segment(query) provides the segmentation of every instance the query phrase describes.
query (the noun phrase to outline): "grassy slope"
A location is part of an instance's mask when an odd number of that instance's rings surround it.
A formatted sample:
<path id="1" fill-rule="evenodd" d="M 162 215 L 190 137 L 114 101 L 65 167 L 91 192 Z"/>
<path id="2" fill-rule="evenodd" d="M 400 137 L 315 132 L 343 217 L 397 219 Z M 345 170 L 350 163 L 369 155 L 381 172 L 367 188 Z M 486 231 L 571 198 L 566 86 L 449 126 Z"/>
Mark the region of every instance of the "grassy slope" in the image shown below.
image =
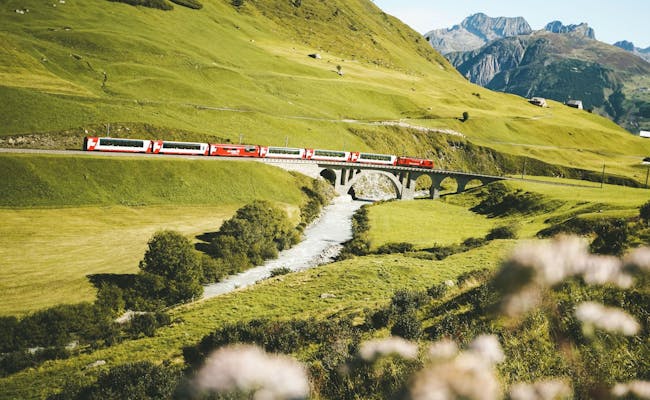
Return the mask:
<path id="1" fill-rule="evenodd" d="M 489 92 L 465 81 L 444 59 L 427 46 L 417 33 L 364 0 L 304 4 L 299 9 L 281 1 L 249 1 L 238 11 L 227 1 L 210 1 L 199 11 L 177 6 L 170 13 L 100 0 L 72 0 L 54 7 L 36 0 L 8 0 L 0 12 L 2 44 L 0 48 L 0 113 L 8 118 L 0 129 L 0 135 L 58 131 L 80 127 L 95 129 L 102 124 L 129 121 L 192 132 L 186 136 L 209 135 L 237 140 L 242 133 L 247 142 L 282 144 L 287 137 L 291 146 L 340 147 L 394 151 L 378 143 L 366 143 L 349 131 L 359 125 L 345 120 L 371 121 L 409 118 L 413 124 L 459 130 L 476 142 L 507 152 L 531 155 L 551 162 L 597 170 L 604 159 L 612 163 L 611 170 L 632 175 L 639 156 L 650 154 L 650 142 L 638 140 L 607 120 L 553 103 L 550 109 L 540 109 L 515 96 Z M 404 151 L 425 154 L 404 130 L 384 131 L 373 127 L 384 135 L 405 136 Z M 455 119 L 468 110 L 471 119 L 464 124 Z M 29 7 L 29 14 L 17 15 L 13 9 Z M 306 56 L 313 51 L 323 55 L 319 61 Z M 346 75 L 342 78 L 336 74 L 336 65 L 341 65 Z"/>
<path id="2" fill-rule="evenodd" d="M 0 166 L 9 178 L 0 181 L 0 218 L 3 222 L 0 226 L 0 290 L 2 297 L 0 315 L 19 314 L 57 304 L 94 300 L 94 290 L 85 277 L 90 273 L 136 273 L 138 263 L 145 251 L 147 242 L 154 232 L 161 229 L 174 229 L 190 236 L 217 230 L 224 218 L 228 217 L 240 206 L 254 199 L 266 199 L 285 205 L 295 219 L 298 212 L 297 207 L 303 200 L 299 187 L 300 181 L 283 171 L 266 165 L 210 160 L 155 160 L 132 158 L 101 158 L 22 155 L 15 156 L 1 155 Z"/>

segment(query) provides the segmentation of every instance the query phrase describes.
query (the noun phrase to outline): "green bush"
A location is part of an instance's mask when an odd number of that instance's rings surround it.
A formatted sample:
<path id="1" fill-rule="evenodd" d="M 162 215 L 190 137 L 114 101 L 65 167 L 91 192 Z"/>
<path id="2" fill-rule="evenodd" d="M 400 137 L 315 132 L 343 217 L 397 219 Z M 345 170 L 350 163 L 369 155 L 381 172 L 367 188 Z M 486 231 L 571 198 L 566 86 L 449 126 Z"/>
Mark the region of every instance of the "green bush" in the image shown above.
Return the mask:
<path id="1" fill-rule="evenodd" d="M 642 221 L 647 225 L 650 220 L 650 201 L 644 203 L 640 208 L 639 214 Z"/>
<path id="2" fill-rule="evenodd" d="M 274 268 L 270 273 L 270 276 L 273 277 L 287 274 L 292 272 L 291 268 L 285 267 Z"/>
<path id="3" fill-rule="evenodd" d="M 486 240 L 491 241 L 489 240 L 502 239 L 515 239 L 517 236 L 516 228 L 511 225 L 507 226 L 496 227 L 490 230 L 490 231 L 486 236 Z"/>
<path id="4" fill-rule="evenodd" d="M 627 247 L 627 242 L 629 233 L 629 229 L 626 221 L 622 219 L 616 219 L 612 220 L 607 220 L 599 222 L 595 229 L 596 237 L 591 243 L 590 248 L 592 252 L 600 254 L 621 255 Z"/>
<path id="5" fill-rule="evenodd" d="M 432 286 L 427 289 L 427 293 L 431 298 L 436 299 L 442 298 L 447 292 L 449 288 L 444 282 L 440 283 Z"/>
<path id="6" fill-rule="evenodd" d="M 269 201 L 255 201 L 238 210 L 233 218 L 224 222 L 217 235 L 212 241 L 209 247 L 210 254 L 217 258 L 228 260 L 237 260 L 237 254 L 244 254 L 249 262 L 247 266 L 260 265 L 264 260 L 277 257 L 278 251 L 286 249 L 296 243 L 299 239 L 291 224 L 285 211 L 275 207 Z"/>
<path id="7" fill-rule="evenodd" d="M 197 0 L 169 0 L 172 2 L 179 5 L 193 9 L 200 9 L 204 6 Z"/>
<path id="8" fill-rule="evenodd" d="M 413 244 L 406 242 L 401 242 L 397 243 L 387 243 L 379 247 L 376 251 L 376 253 L 381 254 L 403 253 L 410 252 L 414 251 L 415 248 Z"/>
<path id="9" fill-rule="evenodd" d="M 131 363 L 116 366 L 107 371 L 101 372 L 95 382 L 87 386 L 71 385 L 61 393 L 48 397 L 48 400 L 115 399 L 139 399 L 143 400 L 170 399 L 181 381 L 183 375 L 179 366 L 163 364 L 157 365 L 147 361 Z"/>
<path id="10" fill-rule="evenodd" d="M 422 335 L 422 325 L 414 310 L 405 313 L 397 314 L 395 321 L 391 329 L 391 334 L 411 340 L 418 340 Z"/>
<path id="11" fill-rule="evenodd" d="M 114 2 L 119 2 L 127 4 L 134 6 L 141 6 L 158 9 L 163 10 L 170 10 L 174 8 L 165 0 L 108 0 Z"/>

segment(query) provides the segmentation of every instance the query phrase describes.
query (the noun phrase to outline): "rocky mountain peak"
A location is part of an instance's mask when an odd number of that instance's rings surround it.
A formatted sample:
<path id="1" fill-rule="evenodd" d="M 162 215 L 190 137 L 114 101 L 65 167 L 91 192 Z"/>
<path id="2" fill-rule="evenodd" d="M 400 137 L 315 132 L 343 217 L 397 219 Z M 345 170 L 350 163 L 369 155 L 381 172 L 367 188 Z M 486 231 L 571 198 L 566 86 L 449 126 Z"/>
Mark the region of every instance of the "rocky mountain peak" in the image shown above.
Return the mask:
<path id="1" fill-rule="evenodd" d="M 526 34 L 530 34 L 532 31 L 531 27 L 523 17 L 502 17 L 492 18 L 483 13 L 477 13 L 466 18 L 458 25 L 454 25 L 453 27 L 433 30 L 424 35 L 431 45 L 443 54 L 458 51 L 467 51 L 477 49 L 483 46 L 493 40 L 514 36 Z"/>
<path id="2" fill-rule="evenodd" d="M 622 40 L 615 43 L 613 45 L 627 51 L 634 51 L 635 49 L 634 43 L 630 42 L 626 40 Z"/>
<path id="3" fill-rule="evenodd" d="M 577 25 L 573 24 L 569 25 L 563 25 L 561 21 L 552 21 L 545 26 L 544 30 L 554 33 L 574 33 L 591 39 L 595 39 L 595 32 L 593 28 L 589 27 L 587 23 L 581 23 Z"/>
<path id="4" fill-rule="evenodd" d="M 502 17 L 492 18 L 482 13 L 478 13 L 464 19 L 461 24 L 462 27 L 482 38 L 489 41 L 500 38 L 514 36 L 522 34 L 528 34 L 532 32 L 531 27 L 523 17 L 516 17 L 512 18 L 506 17 Z"/>

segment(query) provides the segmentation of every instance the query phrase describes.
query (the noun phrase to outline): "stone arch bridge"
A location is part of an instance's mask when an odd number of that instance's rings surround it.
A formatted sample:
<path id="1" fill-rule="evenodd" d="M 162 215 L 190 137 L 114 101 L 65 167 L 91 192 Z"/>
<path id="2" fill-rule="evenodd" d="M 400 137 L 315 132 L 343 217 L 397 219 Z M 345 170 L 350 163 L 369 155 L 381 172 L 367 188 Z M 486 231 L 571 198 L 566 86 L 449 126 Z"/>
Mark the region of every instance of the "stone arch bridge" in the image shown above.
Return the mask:
<path id="1" fill-rule="evenodd" d="M 384 176 L 392 183 L 398 198 L 404 200 L 413 199 L 415 195 L 416 180 L 425 174 L 430 177 L 432 183 L 429 189 L 429 198 L 439 198 L 442 181 L 449 177 L 457 182 L 457 193 L 462 193 L 469 182 L 476 179 L 483 185 L 496 181 L 507 179 L 506 177 L 435 169 L 430 170 L 418 168 L 380 165 L 358 164 L 335 162 L 319 162 L 298 160 L 294 161 L 282 160 L 270 160 L 265 162 L 290 170 L 295 170 L 313 177 L 321 176 L 332 182 L 337 193 L 341 195 L 347 195 L 358 180 L 365 175 L 378 174 Z"/>

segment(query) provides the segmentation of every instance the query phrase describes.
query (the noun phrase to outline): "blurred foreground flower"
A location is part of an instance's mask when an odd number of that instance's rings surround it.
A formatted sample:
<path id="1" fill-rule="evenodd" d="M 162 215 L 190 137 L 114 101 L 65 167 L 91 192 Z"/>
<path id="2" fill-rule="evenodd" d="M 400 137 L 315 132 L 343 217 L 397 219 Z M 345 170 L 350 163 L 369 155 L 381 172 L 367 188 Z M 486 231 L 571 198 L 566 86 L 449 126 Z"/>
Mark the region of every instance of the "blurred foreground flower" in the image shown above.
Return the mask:
<path id="1" fill-rule="evenodd" d="M 418 352 L 418 348 L 417 344 L 408 341 L 402 338 L 396 337 L 388 337 L 390 338 L 367 341 L 363 343 L 359 351 L 361 358 L 367 361 L 373 361 L 381 356 L 395 354 L 407 359 L 413 359 L 417 357 Z"/>
<path id="2" fill-rule="evenodd" d="M 632 381 L 624 384 L 622 383 L 616 384 L 611 393 L 616 397 L 621 397 L 626 396 L 633 395 L 641 399 L 650 399 L 650 381 L 642 381 L 638 380 L 636 381 Z"/>
<path id="3" fill-rule="evenodd" d="M 490 400 L 500 398 L 500 388 L 495 369 L 495 364 L 503 359 L 503 352 L 495 336 L 482 335 L 471 343 L 468 350 L 460 353 L 453 357 L 454 348 L 449 341 L 434 343 L 432 347 L 435 362 L 418 373 L 409 391 L 410 400 L 449 400 L 456 399 L 481 400 Z M 448 357 L 437 357 L 441 355 Z"/>
<path id="4" fill-rule="evenodd" d="M 309 385 L 306 370 L 302 365 L 289 356 L 268 354 L 257 347 L 249 345 L 235 345 L 218 349 L 207 358 L 205 364 L 197 374 L 195 382 L 198 389 L 222 393 L 239 391 L 253 394 L 253 399 L 260 400 L 300 399 L 308 398 L 309 393 Z"/>
<path id="5" fill-rule="evenodd" d="M 553 400 L 571 398 L 572 394 L 571 387 L 565 382 L 561 380 L 547 380 L 530 383 L 518 383 L 512 386 L 508 397 L 512 400 Z"/>
<path id="6" fill-rule="evenodd" d="M 631 272 L 641 272 L 650 273 L 650 248 L 646 247 L 642 248 L 634 249 L 628 254 L 624 257 L 623 261 L 625 265 L 625 270 Z"/>
<path id="7" fill-rule="evenodd" d="M 620 333 L 627 336 L 632 336 L 637 334 L 640 329 L 639 323 L 632 317 L 620 309 L 607 307 L 595 302 L 585 302 L 578 305 L 576 309 L 576 317 L 584 324 L 586 328 L 595 327 L 613 333 Z"/>
<path id="8" fill-rule="evenodd" d="M 587 284 L 613 284 L 623 288 L 629 288 L 633 282 L 632 277 L 623 270 L 623 264 L 617 257 L 593 255 L 589 253 L 587 243 L 581 238 L 574 236 L 559 236 L 551 240 L 526 243 L 515 248 L 510 258 L 505 261 L 495 279 L 495 285 L 503 294 L 502 309 L 507 315 L 514 316 L 522 314 L 538 306 L 542 297 L 542 290 L 557 284 L 570 277 L 582 277 Z"/>

